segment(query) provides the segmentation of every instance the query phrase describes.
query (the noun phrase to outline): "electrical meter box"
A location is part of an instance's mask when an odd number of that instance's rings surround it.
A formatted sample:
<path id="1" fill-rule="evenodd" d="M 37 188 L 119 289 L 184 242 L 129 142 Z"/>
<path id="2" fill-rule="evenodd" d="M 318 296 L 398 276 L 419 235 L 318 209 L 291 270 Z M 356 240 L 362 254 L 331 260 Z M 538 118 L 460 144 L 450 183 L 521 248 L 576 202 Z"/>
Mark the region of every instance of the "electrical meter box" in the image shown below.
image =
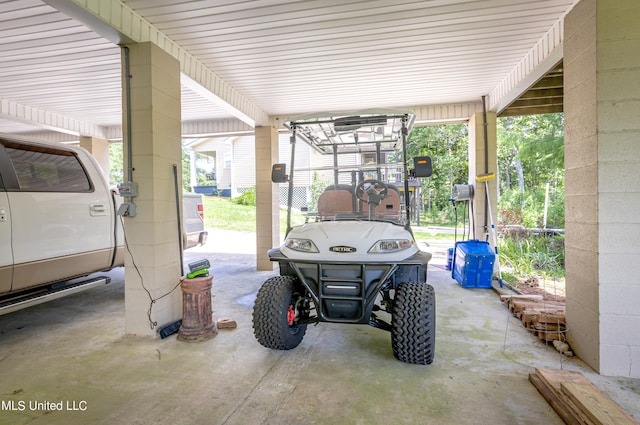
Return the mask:
<path id="1" fill-rule="evenodd" d="M 492 279 L 495 260 L 495 255 L 488 242 L 477 240 L 464 241 L 456 242 L 454 252 L 452 272 L 452 278 L 456 280 L 460 285 L 466 288 L 492 288 Z"/>

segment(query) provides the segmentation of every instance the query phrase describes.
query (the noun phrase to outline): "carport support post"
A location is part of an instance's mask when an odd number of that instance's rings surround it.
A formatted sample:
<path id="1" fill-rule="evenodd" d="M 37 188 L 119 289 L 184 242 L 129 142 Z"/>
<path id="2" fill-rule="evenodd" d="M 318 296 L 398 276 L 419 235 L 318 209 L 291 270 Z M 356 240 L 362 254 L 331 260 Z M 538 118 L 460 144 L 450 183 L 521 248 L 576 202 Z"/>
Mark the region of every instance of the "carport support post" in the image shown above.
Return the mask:
<path id="1" fill-rule="evenodd" d="M 126 153 L 127 143 L 131 144 L 131 158 L 125 158 L 125 170 L 130 160 L 133 167 L 132 178 L 138 185 L 138 195 L 133 198 L 136 207 L 136 216 L 124 216 L 127 247 L 125 258 L 125 333 L 154 336 L 159 328 L 182 317 L 181 291 L 178 287 L 181 278 L 180 259 L 182 254 L 177 236 L 178 226 L 173 171 L 174 163 L 181 171 L 181 140 L 180 67 L 179 62 L 154 44 L 147 42 L 128 46 L 130 61 L 130 115 L 126 112 L 127 102 L 123 92 L 123 121 L 126 127 L 127 115 L 131 117 L 131 140 L 127 140 L 127 131 L 123 131 Z M 127 78 L 125 70 L 123 51 L 123 78 Z M 178 170 L 178 181 L 181 188 L 181 174 Z"/>
<path id="2" fill-rule="evenodd" d="M 490 228 L 490 223 L 486 215 L 486 194 L 485 183 L 476 181 L 476 176 L 488 173 L 495 173 L 495 178 L 488 181 L 491 201 L 491 206 L 494 222 L 497 222 L 497 143 L 496 112 L 487 112 L 487 144 L 488 150 L 485 149 L 484 120 L 482 113 L 474 113 L 469 120 L 469 183 L 474 186 L 473 207 L 473 213 L 470 218 L 471 229 L 475 231 L 471 234 L 471 238 L 482 240 L 487 240 L 493 245 L 492 238 L 487 239 L 489 229 L 485 228 L 485 221 Z M 488 170 L 485 170 L 485 159 L 488 159 Z M 489 154 L 485 158 L 485 152 Z"/>
<path id="3" fill-rule="evenodd" d="M 94 137 L 80 136 L 80 146 L 88 151 L 96 160 L 100 166 L 108 183 L 109 181 L 110 166 L 109 153 L 109 140 Z"/>
<path id="4" fill-rule="evenodd" d="M 262 271 L 274 270 L 275 264 L 268 259 L 267 251 L 279 245 L 280 238 L 279 219 L 279 184 L 271 183 L 271 165 L 279 162 L 278 133 L 276 128 L 269 126 L 255 128 L 256 188 L 256 222 L 257 270 Z"/>
<path id="5" fill-rule="evenodd" d="M 565 18 L 564 25 L 565 211 L 566 314 L 568 329 L 567 338 L 574 352 L 595 370 L 604 375 L 640 378 L 640 223 L 638 212 L 640 205 L 640 120 L 640 28 L 637 24 L 640 13 L 640 3 L 636 0 L 581 0 Z"/>

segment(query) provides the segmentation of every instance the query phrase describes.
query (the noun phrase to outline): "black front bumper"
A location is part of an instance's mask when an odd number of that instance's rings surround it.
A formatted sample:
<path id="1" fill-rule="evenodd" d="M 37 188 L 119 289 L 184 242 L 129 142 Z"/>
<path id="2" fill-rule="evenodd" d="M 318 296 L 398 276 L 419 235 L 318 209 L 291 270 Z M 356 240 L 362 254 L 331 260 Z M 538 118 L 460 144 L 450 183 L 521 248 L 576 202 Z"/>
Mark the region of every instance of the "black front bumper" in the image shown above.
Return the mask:
<path id="1" fill-rule="evenodd" d="M 375 261 L 359 264 L 347 261 L 337 261 L 323 262 L 288 258 L 277 248 L 268 252 L 271 261 L 277 261 L 280 266 L 280 274 L 294 276 L 302 283 L 309 293 L 315 304 L 319 320 L 327 322 L 358 323 L 368 324 L 378 292 L 385 286 L 391 290 L 397 283 L 411 281 L 426 282 L 426 272 L 428 263 L 432 254 L 421 251 L 406 259 L 394 262 Z"/>

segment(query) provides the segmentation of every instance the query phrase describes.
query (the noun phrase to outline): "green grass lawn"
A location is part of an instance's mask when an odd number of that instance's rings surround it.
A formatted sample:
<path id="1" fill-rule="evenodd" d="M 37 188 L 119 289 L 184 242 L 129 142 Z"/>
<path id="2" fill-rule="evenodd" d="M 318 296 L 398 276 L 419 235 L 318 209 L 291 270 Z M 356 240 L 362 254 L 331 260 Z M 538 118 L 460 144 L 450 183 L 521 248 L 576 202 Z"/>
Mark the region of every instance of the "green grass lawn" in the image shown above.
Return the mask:
<path id="1" fill-rule="evenodd" d="M 239 231 L 256 232 L 256 208 L 252 206 L 239 205 L 226 198 L 207 196 L 203 196 L 204 216 L 205 227 Z"/>
<path id="2" fill-rule="evenodd" d="M 454 241 L 454 234 L 435 233 L 414 231 L 414 238 L 417 240 L 449 240 Z M 461 240 L 461 236 L 459 234 L 457 239 Z"/>
<path id="3" fill-rule="evenodd" d="M 239 231 L 252 232 L 256 231 L 256 206 L 239 205 L 227 198 L 203 196 L 205 227 Z M 286 209 L 280 209 L 280 230 L 283 234 L 286 230 L 286 223 L 287 213 Z M 292 216 L 292 225 L 302 224 L 304 220 L 303 214 L 295 213 Z"/>

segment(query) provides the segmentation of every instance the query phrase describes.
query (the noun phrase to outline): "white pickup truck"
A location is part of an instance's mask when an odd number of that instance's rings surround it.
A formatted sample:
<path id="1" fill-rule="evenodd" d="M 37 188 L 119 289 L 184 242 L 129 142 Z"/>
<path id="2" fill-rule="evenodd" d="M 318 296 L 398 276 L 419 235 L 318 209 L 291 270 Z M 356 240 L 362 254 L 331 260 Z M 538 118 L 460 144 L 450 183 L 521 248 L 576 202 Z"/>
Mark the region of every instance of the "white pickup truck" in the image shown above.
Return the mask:
<path id="1" fill-rule="evenodd" d="M 68 146 L 37 143 L 0 135 L 0 314 L 5 313 L 79 290 L 91 285 L 108 282 L 108 278 L 80 280 L 76 278 L 122 266 L 124 262 L 124 240 L 121 221 L 116 214 L 117 208 L 122 201 L 115 189 L 110 188 L 96 160 L 85 149 Z M 206 243 L 207 234 L 203 224 L 202 194 L 184 193 L 183 198 L 183 248 Z"/>

